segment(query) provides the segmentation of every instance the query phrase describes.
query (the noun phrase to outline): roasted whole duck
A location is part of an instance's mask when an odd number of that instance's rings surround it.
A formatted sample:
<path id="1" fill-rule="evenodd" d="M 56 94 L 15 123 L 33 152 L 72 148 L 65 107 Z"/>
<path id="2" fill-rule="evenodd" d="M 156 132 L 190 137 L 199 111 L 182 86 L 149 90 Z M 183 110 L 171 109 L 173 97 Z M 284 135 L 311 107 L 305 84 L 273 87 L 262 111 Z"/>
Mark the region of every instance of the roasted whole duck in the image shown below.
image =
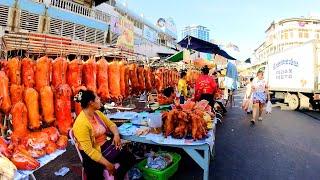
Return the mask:
<path id="1" fill-rule="evenodd" d="M 126 89 L 130 88 L 128 86 L 128 82 L 125 81 L 129 79 L 124 76 L 126 76 L 125 72 L 126 73 L 127 66 L 126 66 L 125 62 L 121 61 L 119 64 L 120 68 L 120 81 L 121 95 L 122 97 L 126 97 L 127 96 Z"/>
<path id="2" fill-rule="evenodd" d="M 23 86 L 14 84 L 13 83 L 10 87 L 10 93 L 11 101 L 12 105 L 16 104 L 17 102 L 22 101 L 23 97 L 23 93 L 24 89 Z"/>
<path id="3" fill-rule="evenodd" d="M 10 158 L 12 154 L 11 150 L 8 148 L 8 145 L 4 138 L 0 136 L 0 154 L 2 154 L 8 158 Z"/>
<path id="4" fill-rule="evenodd" d="M 21 62 L 18 57 L 14 57 L 16 58 L 9 59 L 8 62 L 8 67 L 9 75 L 8 73 L 9 80 L 11 84 L 21 85 Z"/>
<path id="5" fill-rule="evenodd" d="M 10 160 L 11 160 L 13 164 L 17 167 L 18 170 L 34 170 L 40 167 L 40 163 L 30 155 L 28 151 L 22 148 L 16 150 L 15 151 L 12 156 Z"/>
<path id="6" fill-rule="evenodd" d="M 139 87 L 139 83 L 137 70 L 137 66 L 136 64 L 133 64 L 129 65 L 129 77 L 131 88 L 131 93 L 135 95 L 138 94 Z"/>
<path id="7" fill-rule="evenodd" d="M 39 58 L 36 63 L 35 78 L 36 89 L 39 93 L 41 89 L 41 88 L 45 86 L 50 86 L 50 79 L 52 72 L 52 65 L 51 63 L 52 59 L 50 59 L 46 56 Z"/>
<path id="8" fill-rule="evenodd" d="M 50 86 L 43 86 L 45 87 L 41 88 L 40 93 L 41 106 L 43 118 L 42 120 L 46 123 L 49 124 L 55 121 L 54 112 L 54 97 L 53 92 Z"/>
<path id="9" fill-rule="evenodd" d="M 68 66 L 68 62 L 65 58 L 61 57 L 57 57 L 52 63 L 52 85 L 55 89 L 58 85 L 62 84 L 66 84 L 67 70 Z"/>
<path id="10" fill-rule="evenodd" d="M 22 58 L 21 64 L 22 82 L 25 88 L 33 88 L 35 84 L 34 75 L 35 75 L 34 73 L 35 65 L 34 61 L 29 58 L 24 58 L 23 60 Z"/>
<path id="11" fill-rule="evenodd" d="M 28 110 L 28 114 L 29 128 L 32 129 L 38 129 L 40 126 L 40 121 L 39 106 L 39 102 L 38 104 L 39 97 L 38 93 L 35 89 L 31 88 L 29 88 L 25 90 L 24 96 L 24 100 L 26 104 L 26 106 Z"/>
<path id="12" fill-rule="evenodd" d="M 59 138 L 60 134 L 57 128 L 55 127 L 47 127 L 49 128 L 45 128 L 40 131 L 45 133 L 49 136 L 49 140 L 53 142 L 56 142 Z"/>
<path id="13" fill-rule="evenodd" d="M 105 102 L 109 99 L 110 99 L 108 79 L 108 62 L 103 58 L 97 62 L 97 85 L 98 89 L 97 93 L 99 97 L 100 97 L 103 102 Z"/>
<path id="14" fill-rule="evenodd" d="M 119 62 L 115 61 L 114 61 L 108 64 L 108 70 L 109 88 L 110 94 L 112 99 L 117 100 L 115 101 L 119 101 L 123 98 L 121 96 L 120 79 L 120 66 Z"/>
<path id="15" fill-rule="evenodd" d="M 27 108 L 23 102 L 21 101 L 19 102 L 18 102 L 12 107 L 11 112 L 12 118 L 13 134 L 19 139 L 23 138 L 27 133 L 28 135 L 28 113 Z"/>
<path id="16" fill-rule="evenodd" d="M 70 128 L 72 127 L 73 121 L 71 114 L 71 88 L 66 84 L 61 84 L 63 85 L 59 85 L 56 89 L 55 100 L 55 109 L 56 121 L 56 125 L 58 128 L 60 133 L 66 135 L 67 135 Z"/>
<path id="17" fill-rule="evenodd" d="M 9 113 L 11 106 L 11 102 L 9 94 L 9 90 L 8 83 L 9 85 L 9 80 L 4 71 L 0 71 L 0 98 L 2 99 L 2 103 L 0 103 L 0 110 L 4 112 L 5 113 Z"/>
<path id="18" fill-rule="evenodd" d="M 70 87 L 72 90 L 74 96 L 75 94 L 75 89 L 81 86 L 82 84 L 82 73 L 83 65 L 82 60 L 78 59 L 77 59 L 70 61 L 68 65 L 67 76 L 67 83 Z"/>
<path id="19" fill-rule="evenodd" d="M 57 148 L 61 150 L 66 149 L 66 148 L 68 144 L 68 137 L 63 135 L 61 135 L 56 143 L 57 144 Z"/>
<path id="20" fill-rule="evenodd" d="M 96 79 L 97 73 L 97 67 L 95 59 L 91 58 L 83 64 L 83 79 L 86 86 L 88 90 L 91 90 L 95 92 L 97 91 Z"/>

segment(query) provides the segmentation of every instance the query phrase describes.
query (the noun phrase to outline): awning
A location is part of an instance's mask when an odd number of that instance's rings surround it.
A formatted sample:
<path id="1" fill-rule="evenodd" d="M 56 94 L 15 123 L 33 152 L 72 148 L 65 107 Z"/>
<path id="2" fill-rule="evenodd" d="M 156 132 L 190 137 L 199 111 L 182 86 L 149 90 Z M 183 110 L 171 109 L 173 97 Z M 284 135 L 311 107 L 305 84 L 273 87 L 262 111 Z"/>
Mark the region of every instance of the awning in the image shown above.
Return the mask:
<path id="1" fill-rule="evenodd" d="M 182 48 L 185 48 L 194 50 L 200 52 L 213 54 L 217 54 L 227 59 L 232 60 L 236 60 L 236 59 L 232 57 L 227 53 L 224 50 L 220 49 L 218 45 L 202 40 L 188 35 L 182 40 L 178 43 Z"/>
<path id="2" fill-rule="evenodd" d="M 183 53 L 184 55 L 183 51 L 181 51 L 173 55 L 166 59 L 166 61 L 177 62 L 181 61 L 185 58 L 183 58 Z"/>

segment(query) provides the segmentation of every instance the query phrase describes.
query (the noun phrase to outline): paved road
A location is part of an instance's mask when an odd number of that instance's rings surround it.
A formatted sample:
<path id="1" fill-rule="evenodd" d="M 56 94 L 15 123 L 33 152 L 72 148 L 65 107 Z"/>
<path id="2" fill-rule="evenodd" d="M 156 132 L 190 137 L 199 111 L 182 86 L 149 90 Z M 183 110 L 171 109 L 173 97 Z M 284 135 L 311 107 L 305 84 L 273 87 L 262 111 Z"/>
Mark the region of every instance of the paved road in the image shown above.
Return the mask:
<path id="1" fill-rule="evenodd" d="M 272 115 L 265 116 L 265 119 L 261 122 L 257 122 L 255 126 L 251 127 L 249 123 L 250 116 L 248 116 L 239 108 L 242 99 L 241 94 L 235 97 L 237 105 L 237 107 L 230 109 L 224 120 L 224 125 L 218 126 L 216 136 L 216 158 L 211 162 L 210 171 L 210 179 L 224 180 L 225 179 L 242 179 L 246 180 L 253 179 L 264 179 L 281 180 L 288 179 L 292 180 L 297 179 L 316 180 L 320 180 L 320 121 L 312 117 L 314 117 L 320 117 L 319 113 L 309 113 L 313 116 L 306 115 L 300 112 L 286 111 L 282 111 L 278 108 L 274 108 Z M 35 175 L 39 179 L 56 179 L 53 173 L 61 167 L 64 166 L 70 167 L 72 171 L 68 173 L 66 177 L 58 179 L 80 179 L 79 168 L 73 168 L 82 166 L 81 165 L 74 149 L 70 146 L 68 152 L 45 167 L 37 171 Z M 178 172 L 172 179 L 195 180 L 202 179 L 202 172 L 199 166 L 183 152 L 175 149 L 183 156 Z"/>

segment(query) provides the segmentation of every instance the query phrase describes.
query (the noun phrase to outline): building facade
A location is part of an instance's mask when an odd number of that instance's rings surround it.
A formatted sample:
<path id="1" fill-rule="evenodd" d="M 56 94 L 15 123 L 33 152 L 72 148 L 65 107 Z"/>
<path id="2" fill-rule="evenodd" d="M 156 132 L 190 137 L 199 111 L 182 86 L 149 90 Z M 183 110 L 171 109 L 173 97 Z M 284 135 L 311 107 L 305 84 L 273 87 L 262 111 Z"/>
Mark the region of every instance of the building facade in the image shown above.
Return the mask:
<path id="1" fill-rule="evenodd" d="M 320 40 L 320 19 L 315 17 L 310 17 L 306 18 L 302 17 L 300 18 L 294 18 L 284 19 L 277 22 L 272 22 L 265 32 L 266 33 L 266 37 L 263 43 L 254 51 L 254 55 L 258 63 L 265 63 L 270 55 L 281 52 L 289 48 L 293 47 L 298 46 L 308 41 L 316 39 Z"/>
<path id="2" fill-rule="evenodd" d="M 185 27 L 182 31 L 182 38 L 183 38 L 188 35 L 201 39 L 205 41 L 210 41 L 210 33 L 209 35 L 210 30 L 206 27 L 198 25 L 197 26 L 193 25 L 194 26 L 189 26 Z"/>

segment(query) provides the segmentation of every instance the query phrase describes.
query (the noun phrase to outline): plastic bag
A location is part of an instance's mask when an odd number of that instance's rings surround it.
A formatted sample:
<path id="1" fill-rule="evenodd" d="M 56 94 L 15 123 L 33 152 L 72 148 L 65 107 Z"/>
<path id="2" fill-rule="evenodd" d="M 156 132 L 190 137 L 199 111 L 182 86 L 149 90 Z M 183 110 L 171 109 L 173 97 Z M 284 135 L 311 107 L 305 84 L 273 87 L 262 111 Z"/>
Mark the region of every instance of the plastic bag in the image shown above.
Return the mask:
<path id="1" fill-rule="evenodd" d="M 266 112 L 267 114 L 271 114 L 272 110 L 272 103 L 269 101 L 268 100 L 266 107 Z"/>

